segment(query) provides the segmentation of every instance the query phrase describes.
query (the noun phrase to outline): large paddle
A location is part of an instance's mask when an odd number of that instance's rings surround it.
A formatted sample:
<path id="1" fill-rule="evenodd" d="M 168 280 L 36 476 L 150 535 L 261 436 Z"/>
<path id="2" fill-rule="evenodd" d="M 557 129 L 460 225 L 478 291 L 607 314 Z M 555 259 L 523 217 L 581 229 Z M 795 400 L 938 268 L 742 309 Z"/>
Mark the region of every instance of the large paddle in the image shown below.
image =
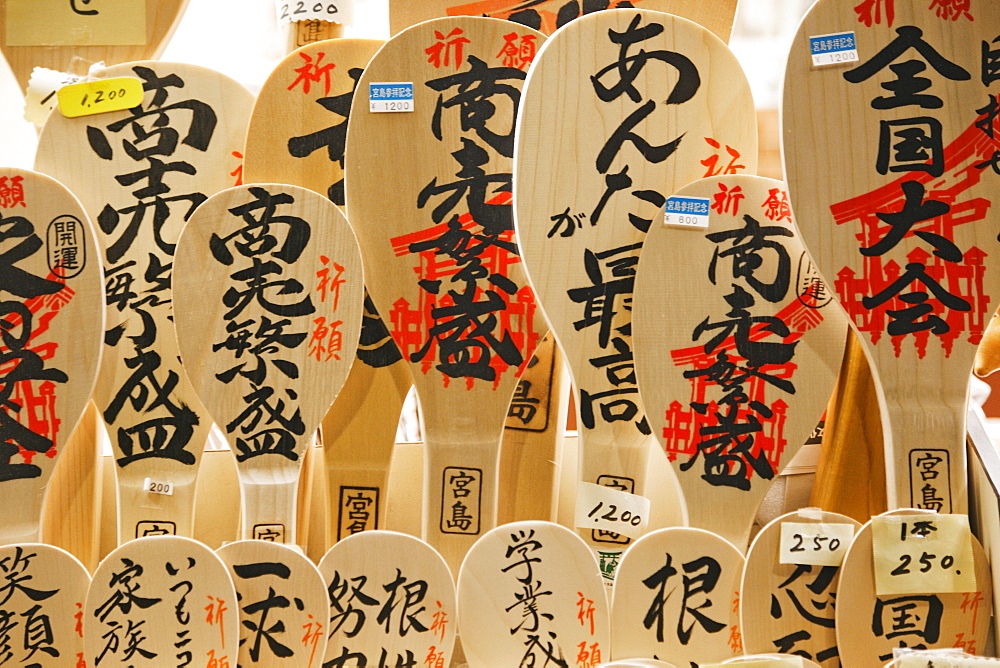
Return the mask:
<path id="1" fill-rule="evenodd" d="M 689 525 L 713 531 L 745 553 L 757 508 L 775 479 L 810 436 L 829 401 L 841 365 L 847 320 L 818 275 L 796 232 L 783 182 L 754 176 L 734 175 L 698 180 L 680 189 L 667 202 L 665 222 L 655 221 L 646 238 L 635 279 L 633 329 L 637 378 L 652 430 L 663 446 L 685 495 Z"/>
<path id="2" fill-rule="evenodd" d="M 611 488 L 625 494 L 643 496 L 651 430 L 639 403 L 631 347 L 632 293 L 638 254 L 650 224 L 660 224 L 665 197 L 684 184 L 705 175 L 755 167 L 756 147 L 755 119 L 748 85 L 732 53 L 711 33 L 688 21 L 656 12 L 616 9 L 589 15 L 567 24 L 542 47 L 526 82 L 516 137 L 514 186 L 517 232 L 524 262 L 552 329 L 565 354 L 576 386 L 581 448 L 579 480 Z M 618 557 L 632 539 L 603 525 L 587 535 L 589 542 L 600 554 L 603 571 L 610 582 Z"/>
<path id="3" fill-rule="evenodd" d="M 822 274 L 831 281 L 869 354 L 882 393 L 890 507 L 910 506 L 949 512 L 967 512 L 965 449 L 966 399 L 974 353 L 1000 294 L 1000 272 L 991 264 L 997 252 L 998 151 L 1000 147 L 996 110 L 1000 81 L 996 65 L 1000 4 L 974 0 L 957 13 L 920 3 L 896 3 L 894 13 L 874 14 L 846 0 L 820 0 L 804 18 L 792 45 L 786 70 L 782 111 L 783 147 L 789 190 L 801 232 Z M 856 44 L 856 54 L 843 50 Z"/>
<path id="4" fill-rule="evenodd" d="M 66 72 L 72 67 L 74 57 L 89 62 L 104 61 L 107 65 L 158 58 L 182 16 L 188 0 L 139 0 L 135 2 L 92 3 L 88 0 L 8 0 L 0 5 L 0 47 L 22 90 L 26 89 L 33 67 L 41 67 Z"/>
<path id="5" fill-rule="evenodd" d="M 375 55 L 360 80 L 348 130 L 346 177 L 348 210 L 368 266 L 369 291 L 412 371 L 422 411 L 425 456 L 424 535 L 456 572 L 467 548 L 496 522 L 499 439 L 516 381 L 545 328 L 522 270 L 513 234 L 510 194 L 514 119 L 527 61 L 508 57 L 504 44 L 539 44 L 544 38 L 537 32 L 492 19 L 463 18 L 430 21 L 398 34 Z M 407 108 L 412 111 L 377 113 L 371 109 Z M 396 94 L 411 89 L 409 100 Z"/>
<path id="6" fill-rule="evenodd" d="M 119 514 L 119 542 L 144 535 L 173 534 L 192 536 L 196 470 L 211 424 L 180 365 L 173 333 L 171 287 L 173 252 L 182 226 L 197 206 L 232 182 L 233 152 L 242 148 L 252 96 L 238 83 L 214 71 L 191 65 L 144 62 L 108 67 L 108 77 L 138 77 L 145 91 L 142 104 L 127 110 L 76 118 L 52 114 L 40 137 L 36 165 L 39 170 L 56 177 L 74 189 L 99 230 L 106 276 L 105 293 L 108 316 L 104 357 L 94 399 L 109 430 L 117 467 Z"/>
<path id="7" fill-rule="evenodd" d="M 403 29 L 419 22 L 443 16 L 471 15 L 505 19 L 531 27 L 549 35 L 570 21 L 586 14 L 605 9 L 628 8 L 661 11 L 690 19 L 707 28 L 723 41 L 728 43 L 738 0 L 719 0 L 711 2 L 692 0 L 606 0 L 599 2 L 580 2 L 571 0 L 390 0 L 390 33 L 395 34 Z"/>
<path id="8" fill-rule="evenodd" d="M 177 246 L 174 281 L 175 323 L 180 352 L 194 388 L 227 436 L 236 459 L 242 494 L 243 537 L 290 544 L 296 543 L 296 499 L 302 459 L 323 416 L 341 388 L 354 359 L 361 318 L 363 279 L 360 254 L 352 231 L 337 207 L 316 193 L 293 185 L 250 184 L 223 191 L 204 202 L 191 218 Z"/>
<path id="9" fill-rule="evenodd" d="M 377 40 L 339 39 L 315 43 L 293 52 L 278 65 L 262 86 L 251 116 L 244 155 L 244 182 L 283 183 L 305 187 L 324 195 L 339 206 L 344 206 L 344 153 L 351 102 L 362 70 L 383 42 Z M 357 357 L 338 400 L 324 418 L 322 426 L 327 483 L 331 502 L 328 517 L 328 541 L 335 541 L 366 529 L 383 527 L 387 505 L 386 486 L 400 411 L 411 383 L 408 369 L 371 301 L 366 299 Z"/>

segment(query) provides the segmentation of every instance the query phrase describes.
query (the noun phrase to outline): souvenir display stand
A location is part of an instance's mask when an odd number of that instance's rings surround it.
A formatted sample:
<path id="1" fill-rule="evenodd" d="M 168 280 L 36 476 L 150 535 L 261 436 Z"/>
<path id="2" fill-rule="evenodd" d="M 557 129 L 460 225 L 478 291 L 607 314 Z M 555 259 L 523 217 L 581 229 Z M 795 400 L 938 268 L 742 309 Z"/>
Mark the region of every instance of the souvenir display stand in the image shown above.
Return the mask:
<path id="1" fill-rule="evenodd" d="M 0 528 L 0 664 L 27 667 L 468 666 L 852 668 L 996 666 L 1000 520 L 1000 458 L 983 411 L 968 400 L 1000 361 L 1000 5 L 994 0 L 815 0 L 772 70 L 784 72 L 779 109 L 755 109 L 747 74 L 729 45 L 739 11 L 756 11 L 751 0 L 344 0 L 266 3 L 270 73 L 244 82 L 200 64 L 160 59 L 184 20 L 207 0 L 0 0 L 0 88 L 24 92 L 0 98 L 0 111 L 34 122 L 14 138 L 38 145 L 31 170 L 0 147 L 0 495 L 13 503 Z M 400 414 L 419 439 L 398 439 Z"/>

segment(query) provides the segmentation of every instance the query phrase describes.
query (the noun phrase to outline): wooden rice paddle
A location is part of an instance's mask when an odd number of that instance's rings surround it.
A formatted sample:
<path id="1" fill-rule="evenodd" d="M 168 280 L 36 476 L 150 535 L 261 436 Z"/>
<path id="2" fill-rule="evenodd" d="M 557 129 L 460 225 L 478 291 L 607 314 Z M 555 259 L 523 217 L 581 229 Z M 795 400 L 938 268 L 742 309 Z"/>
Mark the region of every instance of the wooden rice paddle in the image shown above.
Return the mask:
<path id="1" fill-rule="evenodd" d="M 337 207 L 315 192 L 294 186 L 253 183 L 224 191 L 204 202 L 192 216 L 177 246 L 174 283 L 175 319 L 179 349 L 191 382 L 229 441 L 237 463 L 242 494 L 243 537 L 291 544 L 296 542 L 296 500 L 302 458 L 323 416 L 340 390 L 354 359 L 360 329 L 363 287 L 361 259 L 353 233 Z"/>
<path id="2" fill-rule="evenodd" d="M 836 596 L 840 572 L 838 560 L 842 558 L 860 524 L 849 517 L 816 509 L 808 509 L 776 518 L 758 533 L 748 551 L 742 580 L 740 604 L 740 627 L 744 649 L 749 654 L 779 651 L 798 654 L 828 668 L 842 665 L 838 652 L 835 622 Z M 791 556 L 810 563 L 784 563 Z M 787 549 L 783 550 L 782 532 L 788 533 Z M 834 530 L 826 525 L 841 525 Z"/>
<path id="3" fill-rule="evenodd" d="M 440 555 L 421 540 L 405 534 L 387 531 L 367 531 L 346 538 L 332 547 L 319 564 L 328 596 L 330 628 L 324 665 L 432 665 L 451 666 L 457 626 L 455 587 L 449 568 Z"/>
<path id="4" fill-rule="evenodd" d="M 597 3 L 577 0 L 541 0 L 530 2 L 523 0 L 390 0 L 390 32 L 394 34 L 419 22 L 443 16 L 471 15 L 505 19 L 531 27 L 548 35 L 572 20 L 598 10 L 635 7 L 639 9 L 665 12 L 692 20 L 711 31 L 725 43 L 729 40 L 738 0 L 722 0 L 710 2 L 695 0 L 606 0 Z"/>
<path id="5" fill-rule="evenodd" d="M 456 572 L 466 550 L 482 533 L 495 525 L 500 434 L 519 374 L 544 331 L 531 288 L 527 287 L 514 239 L 510 195 L 514 117 L 527 62 L 506 53 L 505 44 L 538 44 L 544 39 L 539 33 L 496 20 L 464 17 L 423 23 L 395 36 L 376 54 L 362 75 L 352 109 L 346 164 L 347 207 L 365 258 L 370 294 L 410 366 L 420 403 L 425 443 L 424 535 Z M 371 113 L 369 85 L 388 82 L 413 83 L 412 112 Z M 381 87 L 391 92 L 406 86 Z M 386 101 L 376 95 L 376 105 Z"/>
<path id="6" fill-rule="evenodd" d="M 298 49 L 282 61 L 264 83 L 251 116 L 244 155 L 244 182 L 249 183 L 285 183 L 311 189 L 344 206 L 343 162 L 348 118 L 355 86 L 364 67 L 383 42 L 378 40 L 339 39 L 321 42 Z M 322 425 L 327 486 L 331 498 L 327 541 L 335 541 L 362 530 L 384 526 L 386 507 L 386 485 L 400 411 L 411 383 L 408 369 L 370 300 L 366 299 L 357 358 L 338 398 L 325 417 Z"/>
<path id="7" fill-rule="evenodd" d="M 631 349 L 632 295 L 636 261 L 647 229 L 662 220 L 665 197 L 679 187 L 706 174 L 755 168 L 756 126 L 749 86 L 732 53 L 714 35 L 692 23 L 662 13 L 636 10 L 616 10 L 588 15 L 565 26 L 543 46 L 529 74 L 518 122 L 514 185 L 517 232 L 525 267 L 571 370 L 577 393 L 581 450 L 579 480 L 643 496 L 651 431 L 639 403 Z M 616 560 L 631 539 L 618 533 L 594 531 L 588 541 L 599 552 L 605 577 L 612 580 Z"/>
<path id="8" fill-rule="evenodd" d="M 602 668 L 675 668 L 674 664 L 669 663 L 653 659 L 625 659 L 623 660 L 610 662 L 601 664 Z"/>
<path id="9" fill-rule="evenodd" d="M 610 632 L 607 597 L 596 559 L 585 543 L 569 529 L 550 522 L 526 521 L 506 524 L 487 533 L 471 548 L 462 565 L 458 580 L 459 625 L 463 648 L 470 667 L 553 665 L 570 665 L 598 661 L 610 651 Z"/>
<path id="10" fill-rule="evenodd" d="M 240 637 L 237 592 L 222 560 L 202 543 L 180 536 L 153 536 L 127 542 L 109 554 L 95 572 L 83 611 L 82 619 L 87 666 L 150 668 L 188 662 L 192 665 L 237 665 Z"/>
<path id="11" fill-rule="evenodd" d="M 978 540 L 972 536 L 972 547 L 977 590 L 973 592 L 938 594 L 909 594 L 877 596 L 873 566 L 873 548 L 872 525 L 870 520 L 859 530 L 844 559 L 840 574 L 840 582 L 836 596 L 836 628 L 841 665 L 852 668 L 880 668 L 890 660 L 893 648 L 921 646 L 930 649 L 960 646 L 975 655 L 983 651 L 989 631 L 993 605 L 990 566 L 984 551 Z M 896 515 L 922 512 L 918 510 L 904 509 L 883 514 Z M 914 572 L 924 569 L 926 565 L 913 561 Z"/>
<path id="12" fill-rule="evenodd" d="M 612 595 L 611 615 L 613 640 L 611 658 L 615 660 L 636 657 L 651 657 L 684 666 L 717 662 L 742 653 L 739 635 L 739 592 L 744 563 L 743 555 L 728 542 L 713 533 L 699 529 L 676 527 L 651 532 L 636 541 L 621 558 Z"/>
<path id="13" fill-rule="evenodd" d="M 109 77 L 125 76 L 141 78 L 146 92 L 142 105 L 129 110 L 70 119 L 53 112 L 40 137 L 36 168 L 63 181 L 77 193 L 95 224 L 102 245 L 106 279 L 107 326 L 103 363 L 94 398 L 110 434 L 117 466 L 120 542 L 139 536 L 163 534 L 191 535 L 197 467 L 212 422 L 181 369 L 173 328 L 170 286 L 174 248 L 182 227 L 197 205 L 232 182 L 233 152 L 242 148 L 252 97 L 246 89 L 228 77 L 198 66 L 146 61 L 107 68 Z"/>
<path id="14" fill-rule="evenodd" d="M 322 576 L 314 564 L 293 547 L 259 540 L 242 540 L 225 545 L 216 551 L 226 565 L 236 587 L 238 602 L 234 607 L 240 619 L 238 662 L 231 658 L 231 664 L 244 667 L 255 666 L 270 668 L 321 668 L 327 642 L 328 610 Z"/>
<path id="15" fill-rule="evenodd" d="M 718 665 L 746 666 L 744 668 L 820 668 L 818 663 L 797 655 L 765 653 L 729 659 Z"/>
<path id="16" fill-rule="evenodd" d="M 42 505 L 48 483 L 57 460 L 87 404 L 100 365 L 103 324 L 102 270 L 95 236 L 86 213 L 71 192 L 49 176 L 26 170 L 0 167 L 0 315 L 0 356 L 3 372 L 0 394 L 0 424 L 3 447 L 0 468 L 0 494 L 12 502 L 0 526 L 0 545 L 39 542 Z"/>
<path id="17" fill-rule="evenodd" d="M 808 439 L 829 401 L 841 364 L 847 323 L 832 294 L 821 281 L 796 232 L 783 182 L 756 176 L 734 175 L 699 180 L 680 189 L 667 204 L 667 209 L 703 207 L 708 227 L 674 227 L 655 220 L 647 236 L 635 281 L 633 329 L 637 377 L 652 430 L 663 446 L 685 495 L 689 525 L 713 531 L 745 553 L 756 512 L 771 483 Z M 670 220 L 693 218 L 691 213 L 667 213 Z"/>
<path id="18" fill-rule="evenodd" d="M 174 31 L 189 0 L 141 0 L 137 2 L 117 3 L 110 9 L 101 3 L 90 4 L 89 0 L 7 0 L 0 4 L 0 47 L 22 90 L 26 90 L 33 67 L 41 67 L 68 72 L 75 57 L 90 62 L 104 61 L 107 65 L 158 58 Z"/>
<path id="19" fill-rule="evenodd" d="M 882 393 L 890 508 L 908 506 L 951 512 L 967 512 L 965 449 L 966 400 L 973 357 L 1000 294 L 1000 272 L 993 264 L 997 251 L 998 151 L 1000 147 L 996 109 L 1000 80 L 995 68 L 1000 3 L 973 0 L 958 14 L 946 16 L 922 3 L 897 3 L 894 14 L 868 16 L 864 7 L 844 0 L 820 0 L 803 20 L 791 48 L 785 78 L 782 117 L 784 156 L 789 190 L 803 237 L 823 275 L 832 283 L 865 346 Z M 829 45 L 810 46 L 810 37 L 853 31 L 858 60 L 813 67 L 811 50 Z"/>

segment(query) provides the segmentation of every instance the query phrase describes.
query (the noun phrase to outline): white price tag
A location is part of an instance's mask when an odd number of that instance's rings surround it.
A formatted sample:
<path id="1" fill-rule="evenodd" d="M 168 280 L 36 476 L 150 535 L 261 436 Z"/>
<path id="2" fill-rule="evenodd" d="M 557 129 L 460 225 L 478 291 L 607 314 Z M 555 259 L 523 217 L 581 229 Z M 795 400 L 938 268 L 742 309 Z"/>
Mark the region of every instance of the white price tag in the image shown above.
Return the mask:
<path id="1" fill-rule="evenodd" d="M 172 482 L 166 481 L 157 481 L 147 477 L 144 479 L 143 490 L 152 494 L 169 495 L 173 495 L 173 486 Z"/>
<path id="2" fill-rule="evenodd" d="M 369 100 L 371 112 L 414 112 L 413 87 L 413 82 L 386 82 L 384 83 L 369 83 Z"/>
<path id="3" fill-rule="evenodd" d="M 318 20 L 328 21 L 343 24 L 351 24 L 353 19 L 353 0 L 322 1 L 288 0 L 278 0 L 276 4 L 279 22 L 292 22 Z"/>
<path id="4" fill-rule="evenodd" d="M 634 538 L 638 538 L 645 532 L 648 525 L 650 502 L 648 498 L 609 487 L 586 482 L 578 482 L 575 522 L 576 528 L 604 530 Z"/>
<path id="5" fill-rule="evenodd" d="M 967 514 L 939 514 L 924 514 L 881 516 L 872 519 L 872 533 L 876 595 L 959 593 L 976 591 L 976 583 L 971 533 Z"/>
<path id="6" fill-rule="evenodd" d="M 667 199 L 665 209 L 664 224 L 668 226 L 705 229 L 709 227 L 709 212 L 710 200 L 706 198 L 673 196 Z"/>
<path id="7" fill-rule="evenodd" d="M 781 536 L 779 552 L 779 564 L 831 566 L 840 566 L 854 535 L 854 526 L 850 524 L 809 523 L 783 522 L 781 526 Z"/>
<path id="8" fill-rule="evenodd" d="M 858 55 L 855 34 L 852 30 L 851 32 L 846 32 L 808 37 L 813 66 L 819 66 L 830 65 L 858 61 Z"/>

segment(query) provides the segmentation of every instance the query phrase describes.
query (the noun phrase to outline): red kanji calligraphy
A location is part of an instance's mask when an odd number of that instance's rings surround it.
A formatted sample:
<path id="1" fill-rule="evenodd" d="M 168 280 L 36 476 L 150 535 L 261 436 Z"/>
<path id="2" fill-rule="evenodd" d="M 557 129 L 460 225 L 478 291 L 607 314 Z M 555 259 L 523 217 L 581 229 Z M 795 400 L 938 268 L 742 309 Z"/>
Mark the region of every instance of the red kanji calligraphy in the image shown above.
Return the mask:
<path id="1" fill-rule="evenodd" d="M 446 35 L 436 29 L 433 33 L 438 41 L 424 51 L 429 55 L 427 62 L 432 64 L 436 68 L 452 65 L 457 70 L 461 66 L 463 60 L 464 45 L 470 43 L 469 39 L 463 36 L 463 29 L 455 28 Z"/>
<path id="2" fill-rule="evenodd" d="M 744 199 L 741 186 L 730 187 L 722 183 L 718 183 L 720 191 L 713 195 L 713 201 L 711 208 L 718 213 L 723 214 L 729 214 L 733 216 L 738 216 L 739 212 L 739 201 Z"/>
<path id="3" fill-rule="evenodd" d="M 299 76 L 288 86 L 287 90 L 291 90 L 301 83 L 303 94 L 309 94 L 313 83 L 319 84 L 322 79 L 325 96 L 329 96 L 331 84 L 331 72 L 335 67 L 334 63 L 322 63 L 325 56 L 325 52 L 317 52 L 315 60 L 309 53 L 299 52 L 300 57 L 305 61 L 300 67 L 294 70 Z"/>
<path id="4" fill-rule="evenodd" d="M 0 208 L 12 208 L 18 205 L 26 207 L 25 197 L 22 184 L 23 176 L 14 176 L 12 177 L 0 177 Z"/>
<path id="5" fill-rule="evenodd" d="M 964 17 L 971 21 L 975 18 L 970 14 L 971 0 L 932 0 L 929 9 L 934 11 L 938 17 L 948 20 L 957 21 L 961 18 Z"/>
<path id="6" fill-rule="evenodd" d="M 775 222 L 785 220 L 791 223 L 792 219 L 790 204 L 788 198 L 787 192 L 777 188 L 773 188 L 768 190 L 769 194 L 761 206 L 764 208 L 766 217 Z"/>
<path id="7" fill-rule="evenodd" d="M 887 26 L 892 26 L 894 18 L 894 4 L 895 0 L 864 0 L 853 9 L 857 13 L 859 22 L 864 24 L 869 27 L 875 24 L 881 24 L 884 14 Z"/>
<path id="8" fill-rule="evenodd" d="M 588 8 L 588 3 L 583 3 L 583 8 L 579 7 L 578 3 L 565 0 L 476 0 L 470 3 L 448 7 L 446 11 L 448 16 L 481 16 L 507 20 L 529 26 L 546 34 L 550 34 L 569 21 L 596 9 Z M 641 8 L 646 0 L 609 0 L 596 5 L 601 9 L 630 8 Z"/>
<path id="9" fill-rule="evenodd" d="M 747 169 L 745 165 L 736 163 L 742 157 L 738 150 L 728 145 L 725 146 L 725 151 L 729 156 L 729 162 L 724 166 L 719 166 L 720 162 L 723 158 L 720 152 L 722 151 L 722 144 L 713 138 L 705 137 L 704 139 L 706 143 L 718 152 L 711 155 L 707 158 L 699 162 L 707 168 L 703 178 L 720 175 L 734 174 L 738 173 L 742 170 Z"/>
<path id="10" fill-rule="evenodd" d="M 505 43 L 496 57 L 502 59 L 503 66 L 525 70 L 532 61 L 536 52 L 536 36 L 531 34 L 523 35 L 513 32 L 504 36 Z"/>

